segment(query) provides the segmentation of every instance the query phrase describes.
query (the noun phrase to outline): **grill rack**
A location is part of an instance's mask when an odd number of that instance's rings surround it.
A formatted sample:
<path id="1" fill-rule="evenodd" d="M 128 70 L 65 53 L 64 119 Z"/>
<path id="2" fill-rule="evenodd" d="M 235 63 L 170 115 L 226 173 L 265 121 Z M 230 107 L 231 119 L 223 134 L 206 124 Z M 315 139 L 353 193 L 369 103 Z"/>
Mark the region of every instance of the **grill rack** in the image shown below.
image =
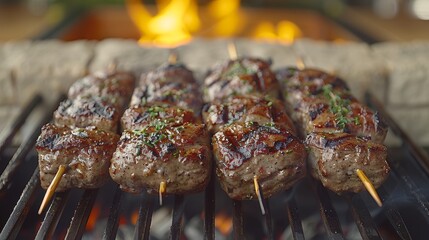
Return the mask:
<path id="1" fill-rule="evenodd" d="M 417 180 L 412 176 L 418 171 L 426 180 L 429 176 L 429 157 L 422 149 L 418 147 L 390 116 L 379 101 L 370 94 L 366 94 L 367 103 L 380 113 L 394 134 L 402 139 L 402 147 L 411 155 L 415 165 L 411 168 L 400 162 L 389 159 L 389 163 L 392 169 L 391 174 L 405 190 L 413 198 L 427 225 L 429 225 L 429 204 L 428 197 L 419 189 Z M 30 209 L 34 204 L 36 192 L 41 191 L 38 166 L 36 167 L 0 234 L 0 239 L 15 239 L 18 235 Z M 17 169 L 25 164 L 24 159 L 33 148 L 40 131 L 41 126 L 50 120 L 53 112 L 64 98 L 62 95 L 52 106 L 48 108 L 30 136 L 23 141 L 10 160 L 0 176 L 0 194 L 6 189 L 12 180 Z M 318 199 L 320 213 L 328 239 L 345 239 L 339 218 L 330 198 L 329 193 L 318 181 L 312 180 L 313 190 Z M 350 207 L 353 218 L 363 239 L 381 239 L 380 233 L 361 194 L 348 194 L 343 197 Z M 98 189 L 85 190 L 78 203 L 68 227 L 65 239 L 81 239 L 92 208 L 98 193 Z M 70 195 L 70 191 L 55 194 L 55 195 L 35 238 L 40 239 L 51 238 L 53 235 Z M 14 122 L 3 131 L 0 140 L 0 157 L 10 144 L 15 135 L 24 124 L 28 117 L 36 108 L 45 102 L 40 95 L 35 95 L 23 109 Z M 146 193 L 142 193 L 137 223 L 135 228 L 134 239 L 149 239 L 150 228 L 154 204 L 154 198 Z M 204 193 L 204 239 L 215 239 L 215 188 L 214 177 L 212 177 Z M 115 239 L 118 229 L 121 204 L 124 194 L 116 185 L 104 233 L 102 239 Z M 294 239 L 306 239 L 296 199 L 292 196 L 285 205 L 289 225 Z M 182 218 L 185 206 L 185 196 L 174 196 L 174 203 L 170 234 L 170 239 L 180 239 L 182 233 L 183 223 Z M 406 223 L 400 212 L 393 206 L 385 205 L 386 217 L 398 236 L 402 239 L 412 239 Z M 244 239 L 244 232 L 242 202 L 233 200 L 233 239 Z M 264 220 L 263 228 L 267 239 L 275 239 L 272 222 L 269 201 L 265 201 L 267 211 Z M 389 196 L 388 190 L 383 186 L 378 189 L 383 200 Z"/>

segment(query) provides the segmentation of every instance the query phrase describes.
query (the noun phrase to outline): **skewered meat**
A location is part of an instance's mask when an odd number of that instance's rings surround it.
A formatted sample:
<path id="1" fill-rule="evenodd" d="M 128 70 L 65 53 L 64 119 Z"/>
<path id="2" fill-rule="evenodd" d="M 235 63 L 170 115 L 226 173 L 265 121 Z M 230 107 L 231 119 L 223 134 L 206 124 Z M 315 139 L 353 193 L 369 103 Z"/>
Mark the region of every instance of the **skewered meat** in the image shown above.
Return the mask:
<path id="1" fill-rule="evenodd" d="M 166 65 L 143 75 L 140 82 L 141 86 L 138 86 L 134 92 L 131 103 L 131 107 L 127 109 L 122 119 L 122 124 L 125 129 L 111 162 L 110 173 L 113 180 L 119 184 L 122 190 L 135 193 L 142 191 L 145 187 L 148 192 L 158 192 L 161 181 L 166 183 L 166 194 L 181 194 L 201 191 L 207 185 L 211 172 L 211 157 L 209 135 L 200 119 L 200 113 L 202 105 L 202 100 L 198 86 L 191 72 L 181 65 Z"/>
<path id="2" fill-rule="evenodd" d="M 247 122 L 245 123 L 234 123 L 223 128 L 213 136 L 212 142 L 213 150 L 217 166 L 216 172 L 222 187 L 229 197 L 240 200 L 256 198 L 253 181 L 253 177 L 257 176 L 265 198 L 267 198 L 275 193 L 289 188 L 306 174 L 305 160 L 306 156 L 306 151 L 304 145 L 293 135 L 284 129 L 272 124 L 260 125 L 255 122 Z"/>
<path id="3" fill-rule="evenodd" d="M 201 113 L 202 100 L 199 96 L 199 87 L 195 84 L 187 84 L 171 83 L 163 86 L 155 86 L 155 85 L 136 88 L 133 94 L 130 106 L 144 106 L 148 103 L 153 102 L 160 102 L 178 106 L 184 108 L 192 110 L 197 117 Z"/>
<path id="4" fill-rule="evenodd" d="M 98 128 L 106 131 L 117 132 L 119 119 L 120 121 L 121 114 L 116 107 L 110 104 L 102 99 L 98 98 L 80 98 L 82 99 L 67 100 L 61 103 L 58 109 L 54 113 L 54 120 L 55 124 L 61 126 L 80 127 L 95 126 Z"/>
<path id="5" fill-rule="evenodd" d="M 199 116 L 202 104 L 202 100 L 199 87 L 190 71 L 182 65 L 166 65 L 142 75 L 140 82 L 140 86 L 136 88 L 133 94 L 130 106 L 143 106 L 148 103 L 153 102 L 162 102 L 193 110 L 196 116 Z"/>
<path id="6" fill-rule="evenodd" d="M 294 68 L 290 68 L 279 72 L 278 79 L 287 79 L 287 81 L 281 81 L 285 95 L 285 99 L 293 109 L 289 109 L 291 116 L 298 124 L 304 135 L 314 132 L 345 132 L 381 143 L 384 141 L 387 133 L 387 127 L 377 114 L 372 111 L 371 109 L 357 101 L 350 93 L 346 84 L 343 80 L 329 74 L 314 69 L 298 70 Z"/>
<path id="7" fill-rule="evenodd" d="M 116 105 L 120 107 L 124 107 L 129 104 L 130 97 L 132 93 L 134 88 L 135 80 L 134 76 L 126 72 L 114 71 L 104 71 L 102 72 L 97 72 L 93 74 L 87 76 L 75 82 L 70 88 L 68 94 L 68 99 L 87 98 L 96 97 L 101 98 L 113 105 Z"/>
<path id="8" fill-rule="evenodd" d="M 220 184 L 229 197 L 239 200 L 252 199 L 257 197 L 254 188 L 253 179 L 256 175 L 264 197 L 268 198 L 275 193 L 289 188 L 296 182 L 305 176 L 306 170 L 305 163 L 306 153 L 305 148 L 301 141 L 295 137 L 295 130 L 291 121 L 285 112 L 285 108 L 282 103 L 275 99 L 279 97 L 276 79 L 267 62 L 259 59 L 244 58 L 237 60 L 232 60 L 216 66 L 205 80 L 205 100 L 211 102 L 210 106 L 203 110 L 203 115 L 208 129 L 214 134 L 212 140 L 213 151 L 216 161 L 216 171 Z"/>
<path id="9" fill-rule="evenodd" d="M 143 107 L 136 107 L 138 106 L 131 107 L 125 111 L 122 117 L 122 125 L 124 129 L 131 130 L 136 130 L 141 129 L 152 124 L 166 125 L 175 127 L 180 126 L 186 123 L 195 123 L 199 122 L 196 118 L 193 111 L 175 106 L 163 103 L 150 103 Z"/>
<path id="10" fill-rule="evenodd" d="M 210 104 L 206 105 L 203 111 L 203 118 L 209 131 L 213 134 L 219 131 L 223 126 L 235 122 L 239 122 L 243 123 L 248 122 L 256 122 L 262 125 L 270 123 L 274 123 L 279 126 L 293 133 L 295 133 L 294 125 L 286 113 L 285 107 L 279 100 L 268 97 L 263 97 L 259 95 L 239 95 L 221 100 L 223 101 L 217 100 Z"/>
<path id="11" fill-rule="evenodd" d="M 39 154 L 39 164 L 41 185 L 45 190 L 49 187 L 60 165 L 65 165 L 68 169 L 57 187 L 56 191 L 64 191 L 67 189 L 75 187 L 80 188 L 97 188 L 103 185 L 109 178 L 108 170 L 112 156 L 119 138 L 119 135 L 92 127 L 71 129 L 67 127 L 59 127 L 52 124 L 46 124 L 42 129 L 41 135 L 39 137 L 36 144 L 36 149 Z"/>
<path id="12" fill-rule="evenodd" d="M 354 192 L 359 192 L 363 190 L 363 185 L 356 173 L 356 169 L 360 169 L 365 172 L 367 176 L 372 182 L 375 187 L 380 186 L 387 178 L 390 170 L 386 161 L 387 155 L 387 150 L 385 146 L 381 144 L 363 139 L 346 133 L 337 133 L 333 134 L 325 133 L 312 133 L 307 136 L 306 143 L 310 149 L 309 154 L 309 165 L 312 175 L 320 180 L 324 186 L 337 193 L 349 191 Z"/>
<path id="13" fill-rule="evenodd" d="M 376 113 L 360 103 L 351 95 L 344 81 L 329 74 L 314 69 L 300 70 L 289 68 L 279 72 L 277 76 L 284 92 L 284 98 L 292 107 L 288 109 L 291 113 L 292 118 L 297 122 L 302 134 L 307 136 L 305 141 L 309 150 L 309 166 L 313 177 L 320 179 L 323 185 L 335 192 L 339 193 L 347 191 L 358 192 L 363 190 L 364 186 L 356 174 L 357 169 L 363 170 L 376 187 L 380 186 L 386 179 L 390 170 L 387 161 L 387 148 L 381 144 L 388 130 Z"/>
<path id="14" fill-rule="evenodd" d="M 231 60 L 227 62 L 219 64 L 214 67 L 206 78 L 205 81 L 206 92 L 204 97 L 206 102 L 211 102 L 216 99 L 222 99 L 234 95 L 245 95 L 257 92 L 262 94 L 266 94 L 274 98 L 279 96 L 278 91 L 277 80 L 268 63 L 262 60 L 254 58 L 242 58 L 244 59 Z"/>
<path id="15" fill-rule="evenodd" d="M 165 181 L 167 186 L 166 191 L 167 194 L 181 194 L 201 191 L 206 185 L 209 179 L 211 171 L 211 156 L 209 138 L 208 133 L 205 129 L 203 124 L 198 124 L 186 123 L 183 125 L 175 127 L 161 125 L 147 126 L 139 130 L 125 130 L 119 142 L 116 150 L 111 161 L 110 174 L 113 180 L 119 184 L 122 190 L 135 193 L 140 192 L 145 188 L 150 192 L 158 191 L 160 182 Z"/>

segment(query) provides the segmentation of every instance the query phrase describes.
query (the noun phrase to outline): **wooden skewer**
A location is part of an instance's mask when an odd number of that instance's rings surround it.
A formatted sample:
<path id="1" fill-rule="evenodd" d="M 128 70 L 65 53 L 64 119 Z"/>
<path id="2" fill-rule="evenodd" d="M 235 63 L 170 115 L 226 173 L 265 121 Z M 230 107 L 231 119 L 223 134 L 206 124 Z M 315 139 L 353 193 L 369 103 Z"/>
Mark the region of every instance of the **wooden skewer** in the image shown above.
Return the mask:
<path id="1" fill-rule="evenodd" d="M 66 170 L 66 166 L 62 165 L 60 165 L 58 170 L 53 180 L 47 190 L 43 199 L 40 207 L 38 211 L 39 216 L 43 211 L 46 206 L 50 201 L 64 174 Z"/>
<path id="2" fill-rule="evenodd" d="M 300 56 L 298 56 L 296 62 L 296 66 L 299 70 L 303 70 L 305 68 L 305 64 L 303 58 Z"/>
<path id="3" fill-rule="evenodd" d="M 168 63 L 173 65 L 177 63 L 177 57 L 178 59 L 177 52 L 173 50 L 171 50 L 171 51 L 168 58 Z"/>
<path id="4" fill-rule="evenodd" d="M 363 184 L 367 190 L 373 198 L 377 205 L 381 207 L 382 206 L 382 202 L 374 186 L 371 181 L 361 169 L 356 169 L 356 173 Z M 304 62 L 302 57 L 300 56 L 299 56 L 296 61 L 296 65 L 299 70 L 301 70 L 305 68 L 305 62 Z M 330 73 L 333 74 L 335 73 Z"/>
<path id="5" fill-rule="evenodd" d="M 257 176 L 254 176 L 254 184 L 255 192 L 257 196 L 259 203 L 261 209 L 262 215 L 265 215 L 265 210 L 262 197 L 261 194 L 258 181 Z"/>
<path id="6" fill-rule="evenodd" d="M 382 202 L 374 186 L 371 181 L 361 169 L 356 169 L 356 173 L 360 179 L 367 190 L 373 198 L 379 207 L 383 206 L 382 205 Z"/>
<path id="7" fill-rule="evenodd" d="M 165 193 L 166 189 L 166 182 L 162 181 L 161 181 L 159 189 L 159 203 L 162 207 L 163 203 L 163 194 Z"/>
<path id="8" fill-rule="evenodd" d="M 234 42 L 230 42 L 228 45 L 228 50 L 229 56 L 231 60 L 236 60 L 238 57 L 236 46 Z"/>

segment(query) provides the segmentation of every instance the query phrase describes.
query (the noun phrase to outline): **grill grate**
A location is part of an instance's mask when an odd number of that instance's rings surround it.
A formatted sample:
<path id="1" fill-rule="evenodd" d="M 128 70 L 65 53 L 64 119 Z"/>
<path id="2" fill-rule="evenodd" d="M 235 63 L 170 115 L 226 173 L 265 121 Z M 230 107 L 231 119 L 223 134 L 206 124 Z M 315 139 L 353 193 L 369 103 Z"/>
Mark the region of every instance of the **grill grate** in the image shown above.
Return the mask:
<path id="1" fill-rule="evenodd" d="M 429 204 L 427 196 L 418 187 L 419 180 L 427 180 L 429 165 L 429 160 L 426 153 L 417 146 L 386 112 L 380 103 L 372 95 L 367 95 L 367 101 L 381 114 L 395 134 L 401 137 L 403 144 L 402 148 L 409 152 L 415 161 L 409 164 L 404 164 L 399 161 L 389 159 L 392 169 L 391 178 L 412 197 L 428 226 L 429 224 Z M 36 193 L 41 192 L 38 167 L 34 172 L 24 189 L 16 205 L 0 233 L 0 239 L 16 239 L 30 210 L 35 204 Z M 0 193 L 5 192 L 12 181 L 17 170 L 25 163 L 24 159 L 32 149 L 43 124 L 49 121 L 53 111 L 63 97 L 46 111 L 44 117 L 36 124 L 34 132 L 19 147 L 0 176 Z M 327 236 L 331 239 L 344 239 L 343 230 L 337 213 L 327 190 L 318 181 L 312 180 L 313 191 L 317 198 L 321 217 L 324 224 Z M 360 194 L 348 194 L 343 197 L 348 204 L 354 220 L 363 239 L 381 239 L 380 232 L 365 203 Z M 78 239 L 82 238 L 89 217 L 99 191 L 95 190 L 85 190 L 78 203 L 66 233 L 65 239 Z M 70 191 L 56 194 L 36 235 L 36 239 L 44 239 L 52 237 L 68 200 L 70 195 Z M 139 212 L 134 234 L 134 239 L 148 239 L 155 202 L 154 197 L 146 193 L 142 193 Z M 212 177 L 204 194 L 204 239 L 215 239 L 215 188 L 214 177 Z M 121 204 L 125 195 L 116 184 L 115 189 L 104 233 L 102 239 L 115 239 L 118 231 L 119 221 L 119 216 L 123 208 Z M 14 124 L 4 131 L 1 140 L 0 153 L 9 146 L 14 136 L 23 125 L 28 117 L 44 100 L 37 94 L 20 114 Z M 286 203 L 286 210 L 293 239 L 305 239 L 305 235 L 297 201 L 292 191 L 288 191 L 289 199 Z M 400 211 L 392 204 L 384 204 L 384 215 L 401 239 L 412 239 L 409 230 Z M 174 196 L 173 213 L 170 231 L 170 239 L 181 239 L 186 200 L 186 196 Z M 239 201 L 232 201 L 233 209 L 233 239 L 244 239 L 246 230 L 244 222 L 243 203 Z M 265 201 L 265 206 L 267 213 L 263 219 L 263 227 L 267 239 L 276 239 L 269 202 Z M 384 186 L 378 189 L 382 199 L 389 199 L 390 191 Z"/>

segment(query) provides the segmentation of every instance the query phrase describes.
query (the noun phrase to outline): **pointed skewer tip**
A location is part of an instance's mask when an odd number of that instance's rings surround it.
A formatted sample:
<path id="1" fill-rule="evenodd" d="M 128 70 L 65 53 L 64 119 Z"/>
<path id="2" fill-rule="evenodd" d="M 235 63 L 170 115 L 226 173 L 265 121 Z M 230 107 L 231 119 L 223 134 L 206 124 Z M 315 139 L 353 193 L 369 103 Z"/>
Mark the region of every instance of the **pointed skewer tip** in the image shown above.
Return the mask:
<path id="1" fill-rule="evenodd" d="M 229 42 L 228 45 L 228 50 L 229 56 L 231 60 L 236 60 L 238 57 L 238 55 L 235 43 L 233 42 Z"/>
<path id="2" fill-rule="evenodd" d="M 166 182 L 162 181 L 161 181 L 159 189 L 159 203 L 162 207 L 163 203 L 163 194 L 165 193 L 166 189 Z"/>
<path id="3" fill-rule="evenodd" d="M 300 56 L 298 56 L 296 60 L 296 66 L 299 70 L 303 70 L 305 67 L 305 63 L 302 57 Z"/>
<path id="4" fill-rule="evenodd" d="M 177 63 L 177 57 L 178 59 L 177 52 L 173 50 L 172 50 L 169 55 L 168 58 L 168 63 L 173 65 Z"/>
<path id="5" fill-rule="evenodd" d="M 257 176 L 254 176 L 254 186 L 255 192 L 257 196 L 259 203 L 261 209 L 262 215 L 265 215 L 265 210 L 262 197 L 261 194 L 258 181 Z"/>
<path id="6" fill-rule="evenodd" d="M 55 176 L 47 190 L 43 199 L 40 207 L 38 211 L 39 216 L 44 210 L 46 206 L 50 201 L 55 192 L 55 191 L 63 176 L 66 170 L 66 168 L 64 165 L 60 165 L 58 170 Z"/>
<path id="7" fill-rule="evenodd" d="M 357 169 L 356 172 L 356 173 L 364 185 L 367 190 L 373 198 L 379 207 L 382 207 L 382 202 L 374 186 L 371 181 L 361 169 Z"/>

